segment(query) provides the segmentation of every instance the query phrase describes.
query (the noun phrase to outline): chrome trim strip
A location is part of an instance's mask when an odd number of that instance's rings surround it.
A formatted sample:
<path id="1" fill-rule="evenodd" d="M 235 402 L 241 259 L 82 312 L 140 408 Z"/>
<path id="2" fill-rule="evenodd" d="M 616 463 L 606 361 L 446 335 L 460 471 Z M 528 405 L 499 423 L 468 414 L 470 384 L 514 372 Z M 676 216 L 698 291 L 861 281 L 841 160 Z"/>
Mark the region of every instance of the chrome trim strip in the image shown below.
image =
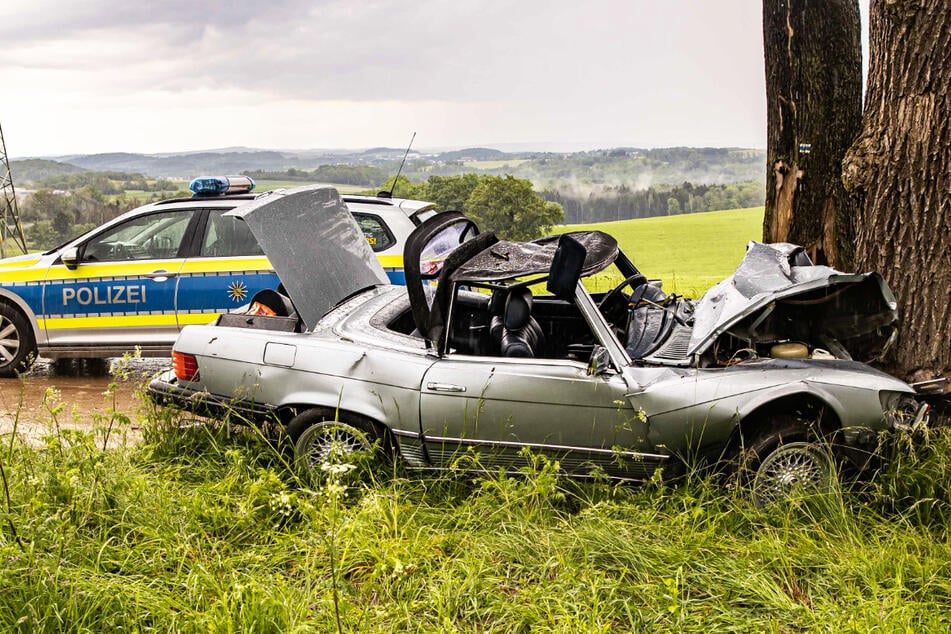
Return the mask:
<path id="1" fill-rule="evenodd" d="M 521 448 L 526 447 L 548 451 L 567 451 L 626 457 L 627 458 L 661 460 L 668 460 L 670 456 L 666 455 L 629 451 L 621 451 L 612 449 L 531 443 L 523 443 L 511 441 L 500 441 L 478 440 L 463 438 L 450 438 L 434 436 L 422 436 L 423 442 L 470 445 L 484 445 L 503 448 Z"/>
<path id="2" fill-rule="evenodd" d="M 420 466 L 407 465 L 407 468 L 413 471 L 444 472 L 456 471 L 451 467 L 445 467 L 432 465 Z M 612 475 L 607 477 L 613 482 L 632 483 L 642 483 L 646 481 L 649 476 L 641 477 L 623 477 Z M 571 479 L 585 479 L 583 480 L 595 479 L 600 480 L 603 476 L 586 473 L 570 473 Z M 469 472 L 487 474 L 497 474 L 497 469 L 487 467 L 475 468 L 470 468 L 464 469 Z"/>

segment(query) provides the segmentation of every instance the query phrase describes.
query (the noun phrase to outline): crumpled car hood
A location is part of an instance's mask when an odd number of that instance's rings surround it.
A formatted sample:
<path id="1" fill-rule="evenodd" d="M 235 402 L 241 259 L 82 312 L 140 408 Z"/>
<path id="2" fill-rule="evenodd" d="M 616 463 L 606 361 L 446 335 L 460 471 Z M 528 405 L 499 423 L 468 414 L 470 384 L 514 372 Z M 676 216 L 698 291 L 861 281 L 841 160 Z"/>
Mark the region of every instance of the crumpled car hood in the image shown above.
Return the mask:
<path id="1" fill-rule="evenodd" d="M 878 273 L 847 274 L 825 266 L 813 265 L 801 247 L 785 243 L 767 244 L 751 242 L 746 255 L 734 274 L 708 290 L 695 305 L 693 327 L 688 350 L 691 355 L 704 352 L 720 334 L 729 331 L 740 338 L 774 337 L 795 339 L 800 334 L 814 335 L 816 339 L 834 339 L 844 344 L 852 342 L 851 353 L 858 358 L 876 355 L 886 349 L 898 320 L 896 299 Z"/>
<path id="2" fill-rule="evenodd" d="M 249 203 L 224 214 L 244 219 L 267 256 L 308 329 L 312 329 L 320 318 L 343 300 L 368 287 L 389 284 L 388 278 L 374 255 L 357 223 L 335 189 L 328 186 L 306 186 L 270 192 Z"/>

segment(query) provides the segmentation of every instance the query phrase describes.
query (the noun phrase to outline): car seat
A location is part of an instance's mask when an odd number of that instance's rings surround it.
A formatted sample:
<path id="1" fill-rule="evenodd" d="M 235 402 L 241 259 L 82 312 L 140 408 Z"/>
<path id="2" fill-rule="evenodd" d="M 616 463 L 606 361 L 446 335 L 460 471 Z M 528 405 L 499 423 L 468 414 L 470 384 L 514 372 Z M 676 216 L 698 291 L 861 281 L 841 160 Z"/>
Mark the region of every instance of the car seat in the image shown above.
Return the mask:
<path id="1" fill-rule="evenodd" d="M 501 354 L 505 357 L 520 357 L 533 358 L 537 356 L 544 339 L 541 327 L 531 315 L 532 303 L 532 293 L 527 287 L 510 290 L 506 301 L 503 320 L 503 326 L 500 345 Z"/>

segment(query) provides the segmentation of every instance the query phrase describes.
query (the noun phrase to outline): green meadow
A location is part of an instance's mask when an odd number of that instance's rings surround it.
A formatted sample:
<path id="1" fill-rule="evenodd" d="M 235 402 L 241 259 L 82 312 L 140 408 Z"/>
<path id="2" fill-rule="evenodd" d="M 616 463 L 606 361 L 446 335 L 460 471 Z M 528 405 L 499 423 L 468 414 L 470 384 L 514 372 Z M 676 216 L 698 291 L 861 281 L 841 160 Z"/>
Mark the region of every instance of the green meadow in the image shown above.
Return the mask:
<path id="1" fill-rule="evenodd" d="M 697 298 L 708 288 L 731 274 L 742 259 L 749 241 L 762 239 L 763 207 L 751 208 L 619 221 L 586 225 L 572 225 L 557 227 L 556 232 L 571 230 L 596 229 L 608 233 L 617 239 L 621 248 L 649 279 L 663 279 L 663 289 L 668 292 Z M 612 280 L 606 279 L 594 283 L 594 290 L 602 290 L 611 285 Z"/>
<path id="2" fill-rule="evenodd" d="M 45 434 L 30 439 L 8 434 L 0 438 L 0 630 L 7 632 L 604 632 L 945 632 L 951 623 L 951 437 L 942 429 L 896 440 L 892 458 L 873 481 L 756 508 L 742 491 L 699 473 L 671 483 L 659 472 L 645 485 L 572 481 L 556 463 L 535 455 L 519 473 L 449 471 L 442 474 L 406 472 L 398 463 L 326 471 L 317 477 L 296 470 L 285 442 L 228 420 L 202 423 L 145 406 L 138 412 L 109 411 L 87 432 L 60 427 L 70 413 L 50 392 Z M 478 454 L 470 454 L 458 466 L 478 467 Z"/>
<path id="3" fill-rule="evenodd" d="M 67 429 L 63 424 L 72 414 L 53 388 L 46 393 L 46 420 L 24 421 L 45 427 L 40 435 L 17 434 L 21 411 L 5 412 L 15 428 L 0 439 L 0 632 L 437 632 L 441 633 L 580 632 L 945 632 L 951 630 L 951 432 L 948 427 L 921 428 L 885 439 L 880 450 L 885 459 L 874 477 L 757 508 L 743 490 L 721 477 L 689 468 L 687 477 L 672 481 L 660 470 L 645 484 L 571 480 L 554 460 L 526 454 L 530 466 L 511 474 L 481 467 L 478 453 L 467 454 L 447 473 L 406 472 L 397 459 L 307 474 L 295 465 L 288 444 L 277 432 L 244 426 L 239 416 L 204 421 L 153 406 L 140 397 L 137 411 L 118 411 L 114 395 L 120 381 L 142 382 L 121 369 L 103 396 L 107 409 L 88 430 Z M 730 211 L 603 224 L 649 277 L 664 277 L 666 290 L 694 294 L 729 274 L 743 256 L 746 240 L 758 238 L 762 209 Z"/>

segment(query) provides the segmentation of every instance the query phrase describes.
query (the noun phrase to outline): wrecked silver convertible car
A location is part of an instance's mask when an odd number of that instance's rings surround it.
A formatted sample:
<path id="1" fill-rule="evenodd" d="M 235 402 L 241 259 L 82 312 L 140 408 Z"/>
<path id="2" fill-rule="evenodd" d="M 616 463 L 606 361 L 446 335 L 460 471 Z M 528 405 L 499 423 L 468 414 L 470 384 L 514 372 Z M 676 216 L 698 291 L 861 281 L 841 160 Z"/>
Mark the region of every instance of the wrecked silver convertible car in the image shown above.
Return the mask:
<path id="1" fill-rule="evenodd" d="M 290 298 L 260 297 L 277 315 L 228 314 L 214 325 L 185 327 L 173 349 L 174 368 L 152 382 L 148 391 L 158 400 L 192 410 L 238 412 L 251 421 L 275 420 L 284 425 L 302 462 L 324 460 L 336 448 L 365 448 L 376 442 L 414 468 L 444 468 L 468 452 L 477 452 L 480 467 L 517 466 L 527 461 L 525 449 L 555 456 L 568 473 L 638 479 L 681 471 L 685 464 L 733 462 L 762 500 L 795 486 L 827 483 L 838 464 L 863 467 L 876 448 L 880 432 L 922 420 L 927 415 L 910 386 L 865 364 L 878 358 L 895 339 L 895 300 L 878 274 L 845 274 L 811 263 L 797 246 L 753 244 L 736 273 L 695 302 L 666 295 L 642 275 L 609 235 L 598 231 L 578 232 L 522 243 L 500 241 L 457 212 L 445 212 L 423 223 L 408 240 L 404 254 L 407 286 L 391 286 L 333 188 L 308 187 L 274 193 L 230 213 L 246 220 L 278 272 Z M 607 273 L 622 281 L 608 293 L 589 293 L 584 278 Z"/>

